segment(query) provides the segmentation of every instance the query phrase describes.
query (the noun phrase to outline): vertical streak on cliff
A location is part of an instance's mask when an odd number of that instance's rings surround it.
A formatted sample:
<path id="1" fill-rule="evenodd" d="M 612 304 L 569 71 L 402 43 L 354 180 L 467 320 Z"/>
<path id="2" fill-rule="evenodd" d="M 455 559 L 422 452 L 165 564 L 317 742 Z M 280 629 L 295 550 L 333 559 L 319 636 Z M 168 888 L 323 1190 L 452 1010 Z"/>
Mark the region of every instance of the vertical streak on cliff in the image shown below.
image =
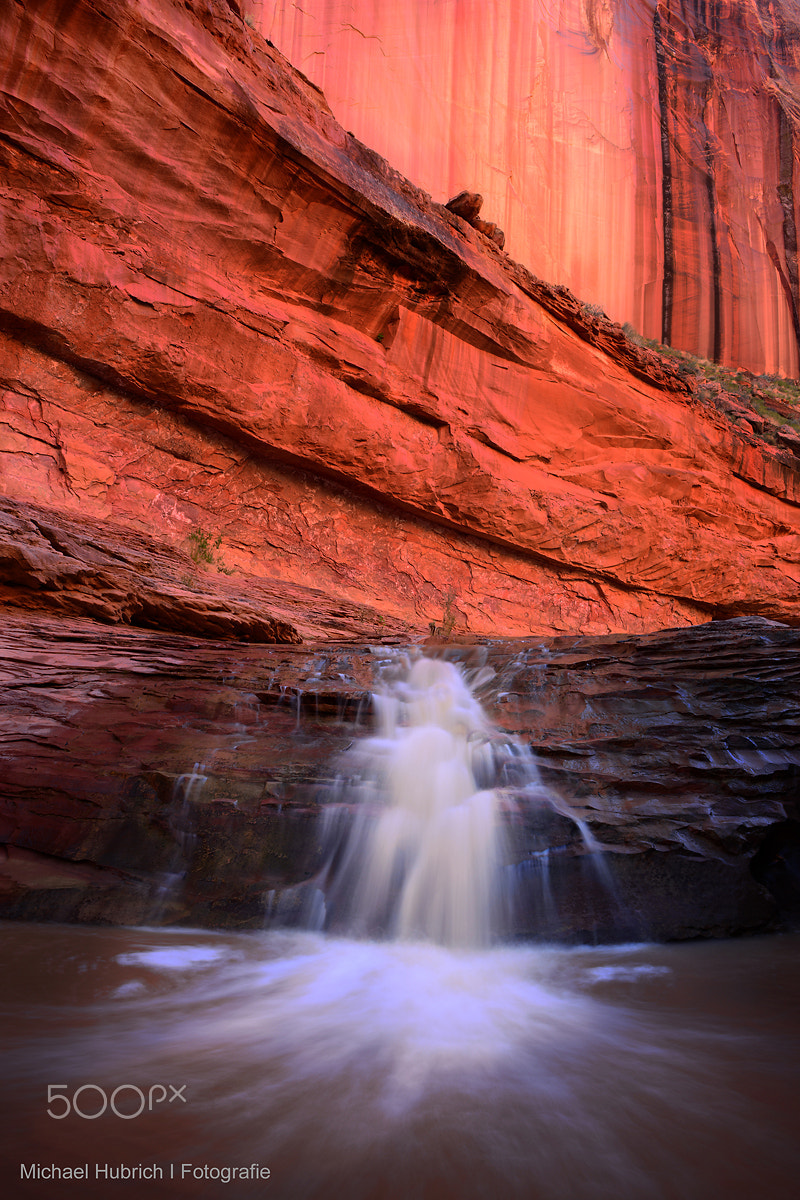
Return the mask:
<path id="1" fill-rule="evenodd" d="M 713 329 L 712 357 L 714 362 L 720 362 L 722 357 L 722 305 L 721 282 L 721 259 L 717 217 L 718 207 L 713 149 L 710 136 L 707 132 L 704 144 L 704 155 L 706 167 L 706 185 L 709 213 L 709 225 L 712 271 L 713 305 L 712 313 Z M 708 106 L 711 100 L 711 87 L 710 82 L 706 86 L 705 115 L 708 111 Z"/>
<path id="2" fill-rule="evenodd" d="M 714 362 L 721 362 L 722 352 L 722 317 L 721 294 L 721 264 L 716 213 L 716 189 L 713 171 L 713 160 L 709 143 L 706 141 L 705 152 L 707 167 L 706 182 L 709 210 L 709 229 L 711 249 L 713 300 L 712 316 L 713 330 L 712 357 Z"/>
<path id="3" fill-rule="evenodd" d="M 667 81 L 666 53 L 660 11 L 656 4 L 653 21 L 654 41 L 658 86 L 661 156 L 662 162 L 662 219 L 663 241 L 662 310 L 662 327 L 661 342 L 667 345 L 671 344 L 674 268 L 672 168 L 669 129 L 669 99 Z"/>
<path id="4" fill-rule="evenodd" d="M 716 181 L 715 154 L 712 135 L 714 95 L 714 79 L 705 35 L 719 48 L 721 41 L 719 0 L 695 0 L 693 40 L 698 47 L 704 47 L 702 65 L 705 78 L 703 89 L 702 121 L 705 132 L 703 143 L 703 155 L 705 166 L 705 185 L 708 204 L 712 295 L 712 320 L 711 353 L 713 361 L 721 363 L 723 350 L 722 307 L 722 264 L 719 233 L 719 207 Z"/>
<path id="5" fill-rule="evenodd" d="M 800 281 L 798 277 L 797 228 L 795 212 L 793 177 L 795 150 L 795 136 L 792 124 L 780 103 L 778 107 L 779 121 L 779 182 L 777 190 L 783 212 L 783 237 L 786 268 L 790 286 L 790 307 L 795 338 L 800 350 Z"/>

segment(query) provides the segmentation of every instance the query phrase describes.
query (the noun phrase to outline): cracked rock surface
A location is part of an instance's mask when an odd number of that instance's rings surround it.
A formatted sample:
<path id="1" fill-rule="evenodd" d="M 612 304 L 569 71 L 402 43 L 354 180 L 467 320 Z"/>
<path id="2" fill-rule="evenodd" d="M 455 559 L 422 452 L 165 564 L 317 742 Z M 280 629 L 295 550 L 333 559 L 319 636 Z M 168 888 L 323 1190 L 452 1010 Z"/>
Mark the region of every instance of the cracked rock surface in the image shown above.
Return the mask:
<path id="1" fill-rule="evenodd" d="M 361 605 L 425 636 L 431 625 L 488 636 L 651 631 L 747 613 L 800 623 L 800 461 L 790 445 L 768 446 L 751 425 L 704 403 L 669 361 L 638 344 L 559 285 L 543 283 L 338 126 L 321 93 L 221 0 L 79 0 L 66 11 L 57 0 L 27 6 L 14 1 L 0 12 L 0 202 L 4 251 L 0 266 L 0 491 L 9 503 L 36 505 L 53 527 L 58 515 L 130 530 L 171 552 L 208 551 L 219 611 L 229 603 L 231 579 L 257 595 L 261 579 L 326 593 L 334 605 Z M 15 552 L 17 601 L 36 573 L 30 548 Z M 188 630 L 200 602 L 185 597 L 168 602 Z M 238 618 L 220 616 L 214 631 L 251 626 L 256 619 L 242 607 Z M 162 600 L 137 600 L 153 614 Z"/>

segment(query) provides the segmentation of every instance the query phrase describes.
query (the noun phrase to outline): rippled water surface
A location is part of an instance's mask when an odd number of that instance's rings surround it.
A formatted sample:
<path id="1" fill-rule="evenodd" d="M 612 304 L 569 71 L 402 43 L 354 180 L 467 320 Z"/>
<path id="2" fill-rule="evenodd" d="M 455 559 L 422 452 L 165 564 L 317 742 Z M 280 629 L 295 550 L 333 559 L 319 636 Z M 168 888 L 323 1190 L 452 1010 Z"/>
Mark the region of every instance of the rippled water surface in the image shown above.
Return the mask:
<path id="1" fill-rule="evenodd" d="M 794 935 L 731 942 L 568 949 L 516 946 L 465 952 L 424 943 L 352 941 L 299 931 L 241 935 L 189 931 L 95 929 L 2 924 L 3 1196 L 175 1196 L 463 1200 L 494 1197 L 558 1200 L 716 1200 L 793 1200 L 800 1192 L 800 938 Z M 21 1166 L 89 1166 L 89 1182 L 22 1180 Z M 97 1166 L 136 1168 L 161 1169 L 161 1180 L 96 1178 Z M 271 1177 L 223 1182 L 224 1168 L 267 1167 Z M 117 1088 L 114 1106 L 95 1116 Z"/>

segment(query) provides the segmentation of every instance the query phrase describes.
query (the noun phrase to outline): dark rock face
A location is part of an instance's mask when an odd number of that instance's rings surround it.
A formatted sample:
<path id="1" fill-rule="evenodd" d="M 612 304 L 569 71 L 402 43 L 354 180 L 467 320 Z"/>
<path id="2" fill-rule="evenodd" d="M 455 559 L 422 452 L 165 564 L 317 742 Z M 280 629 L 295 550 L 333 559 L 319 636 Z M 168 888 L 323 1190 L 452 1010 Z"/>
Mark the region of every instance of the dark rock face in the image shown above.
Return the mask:
<path id="1" fill-rule="evenodd" d="M 328 711 L 323 697 L 317 718 L 318 682 L 311 716 L 304 715 L 301 687 L 319 676 L 316 665 L 330 660 L 295 646 L 243 646 L 46 618 L 7 617 L 3 623 L 4 696 L 0 833 L 9 857 L 2 867 L 5 914 L 59 919 L 137 921 L 162 918 L 247 923 L 250 894 L 302 876 L 313 838 L 317 785 L 331 774 L 331 758 L 352 739 L 355 713 L 373 678 L 368 655 L 345 651 L 331 660 L 340 672 L 356 662 L 351 680 L 327 679 Z M 168 877 L 188 871 L 187 892 L 165 909 L 161 894 Z M 337 722 L 338 708 L 350 721 Z"/>
<path id="2" fill-rule="evenodd" d="M 800 914 L 800 822 L 790 819 L 771 826 L 763 842 L 751 863 L 751 871 L 755 878 L 770 890 L 786 913 Z"/>
<path id="3" fill-rule="evenodd" d="M 586 872 L 571 881 L 569 868 L 563 872 L 563 888 L 586 895 L 585 908 L 607 912 L 598 920 L 629 925 L 631 934 L 667 937 L 733 933 L 757 926 L 767 915 L 770 902 L 757 898 L 754 877 L 766 886 L 782 908 L 791 908 L 791 865 L 759 871 L 763 853 L 749 869 L 754 852 L 797 814 L 800 803 L 800 644 L 794 631 L 767 621 L 742 619 L 712 623 L 686 631 L 631 638 L 555 639 L 542 649 L 511 650 L 504 666 L 494 657 L 497 668 L 495 720 L 530 741 L 545 780 L 566 798 L 606 851 L 616 886 L 616 898 L 610 898 Z"/>
<path id="4" fill-rule="evenodd" d="M 22 615 L 3 617 L 0 710 L 0 832 L 6 855 L 0 866 L 0 914 L 13 917 L 112 922 L 158 921 L 258 927 L 276 894 L 313 876 L 320 863 L 319 818 L 345 747 L 369 730 L 369 696 L 391 651 L 359 646 L 235 645 L 149 631 Z M 640 637 L 578 638 L 429 647 L 430 652 L 493 670 L 477 694 L 497 726 L 532 745 L 546 783 L 570 806 L 524 808 L 510 815 L 511 867 L 517 882 L 516 929 L 522 936 L 674 938 L 731 934 L 770 927 L 796 907 L 796 829 L 800 775 L 800 632 L 763 619 L 748 618 Z M 605 853 L 589 854 L 577 822 L 583 822 Z"/>

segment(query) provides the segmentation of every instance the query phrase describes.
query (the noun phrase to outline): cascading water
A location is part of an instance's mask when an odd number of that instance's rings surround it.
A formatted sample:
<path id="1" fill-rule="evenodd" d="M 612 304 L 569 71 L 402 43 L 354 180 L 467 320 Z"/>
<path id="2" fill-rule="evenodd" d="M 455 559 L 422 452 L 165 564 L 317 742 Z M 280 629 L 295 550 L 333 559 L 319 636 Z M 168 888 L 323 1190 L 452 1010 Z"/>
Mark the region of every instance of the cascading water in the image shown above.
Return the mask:
<path id="1" fill-rule="evenodd" d="M 470 683 L 459 665 L 437 658 L 420 658 L 412 664 L 399 659 L 373 698 L 377 732 L 356 742 L 343 756 L 339 778 L 324 810 L 321 837 L 327 853 L 325 864 L 313 883 L 290 890 L 272 911 L 278 920 L 293 916 L 296 924 L 362 936 L 387 936 L 402 940 L 426 940 L 450 947 L 481 948 L 509 930 L 513 903 L 506 822 L 523 807 L 555 809 L 570 817 L 586 850 L 594 849 L 589 833 L 540 782 L 535 764 L 527 749 L 496 732 L 469 686 L 486 680 L 486 672 L 474 672 Z M 527 863 L 528 872 L 547 873 L 547 859 L 534 854 Z"/>
<path id="2" fill-rule="evenodd" d="M 198 800 L 208 779 L 205 764 L 195 762 L 193 771 L 178 775 L 174 782 L 172 803 L 169 813 L 169 829 L 175 843 L 170 864 L 158 883 L 152 907 L 152 920 L 159 922 L 167 911 L 171 900 L 180 893 L 195 846 L 196 840 L 192 819 L 192 804 Z"/>
<path id="3" fill-rule="evenodd" d="M 487 721 L 460 673 L 451 663 L 421 658 L 392 689 L 375 697 L 379 731 L 350 751 L 344 787 L 358 808 L 344 848 L 337 844 L 338 813 L 328 808 L 327 832 L 335 844 L 325 874 L 330 876 L 328 900 L 334 924 L 359 933 L 386 932 L 403 939 L 423 938 L 449 946 L 486 946 L 498 921 L 501 852 L 497 791 L 480 784 L 493 774 Z"/>

